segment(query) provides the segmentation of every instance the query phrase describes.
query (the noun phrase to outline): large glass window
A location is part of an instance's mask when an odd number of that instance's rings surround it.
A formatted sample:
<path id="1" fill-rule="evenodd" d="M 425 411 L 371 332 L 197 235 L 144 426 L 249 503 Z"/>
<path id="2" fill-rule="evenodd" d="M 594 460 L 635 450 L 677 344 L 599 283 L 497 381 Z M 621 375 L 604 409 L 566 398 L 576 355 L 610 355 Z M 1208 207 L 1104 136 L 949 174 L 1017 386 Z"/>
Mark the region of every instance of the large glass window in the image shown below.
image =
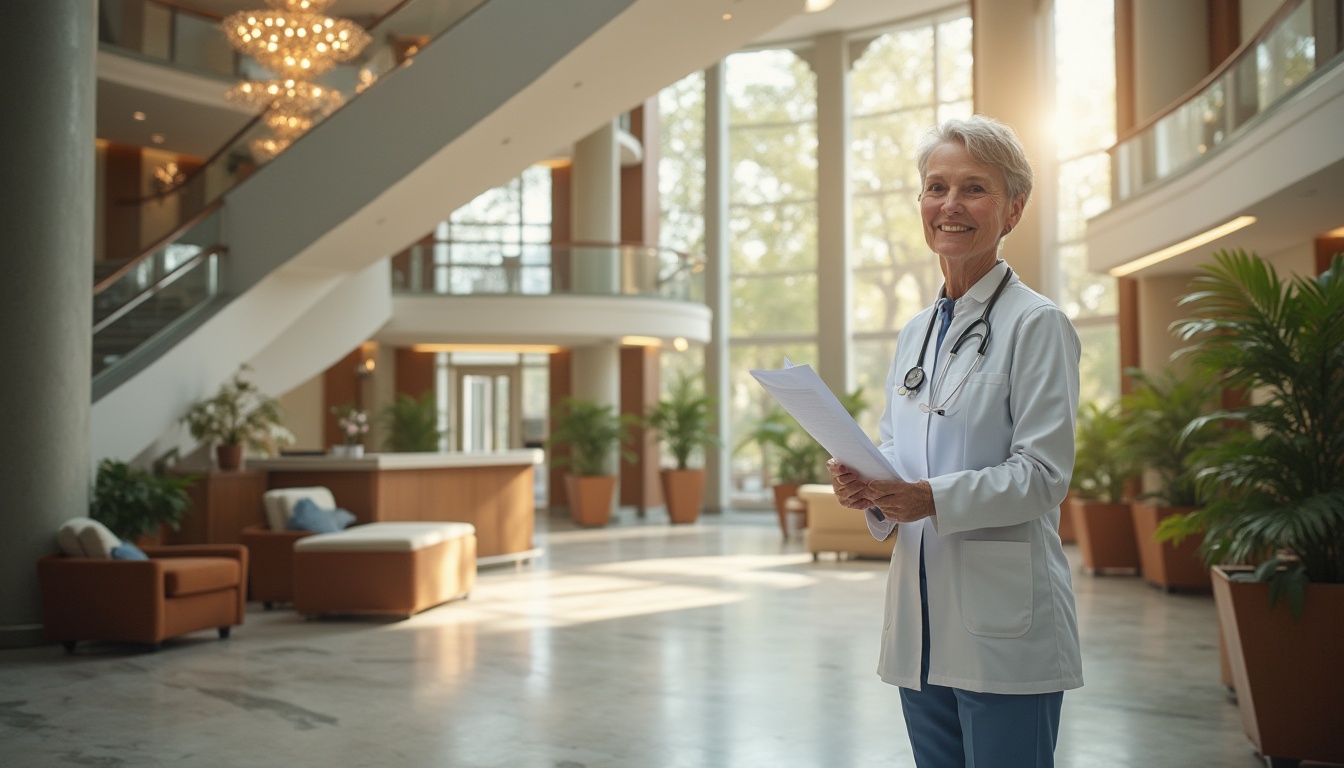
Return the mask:
<path id="1" fill-rule="evenodd" d="M 790 50 L 766 50 L 732 55 L 725 62 L 725 80 L 729 117 L 729 240 L 731 313 L 730 368 L 730 435 L 743 435 L 772 406 L 773 401 L 748 373 L 751 368 L 778 368 L 786 355 L 801 362 L 815 362 L 817 322 L 816 79 L 806 62 Z M 756 445 L 745 445 L 733 453 L 733 493 L 736 501 L 764 500 L 769 491 L 767 473 Z"/>
<path id="2" fill-rule="evenodd" d="M 1081 401 L 1108 402 L 1118 397 L 1120 384 L 1116 278 L 1088 271 L 1084 240 L 1086 219 L 1107 209 L 1111 201 L 1110 160 L 1105 150 L 1115 143 L 1114 9 L 1112 0 L 1054 0 L 1055 41 L 1056 135 L 1058 170 L 1058 210 L 1055 240 L 1061 291 L 1060 304 L 1079 331 L 1084 348 L 1081 370 Z"/>
<path id="3" fill-rule="evenodd" d="M 436 292 L 454 294 L 505 293 L 547 294 L 551 289 L 550 260 L 551 221 L 551 169 L 541 166 L 531 166 L 509 183 L 485 192 L 455 211 L 434 231 L 433 256 Z"/>
<path id="4" fill-rule="evenodd" d="M 919 185 L 915 153 L 921 134 L 935 122 L 971 114 L 972 79 L 971 20 L 963 11 L 897 27 L 870 40 L 851 72 L 853 271 L 853 367 L 857 386 L 862 387 L 870 405 L 859 421 L 869 434 L 876 435 L 886 377 L 900 328 L 935 296 L 943 278 L 938 264 L 924 241 L 917 200 Z"/>

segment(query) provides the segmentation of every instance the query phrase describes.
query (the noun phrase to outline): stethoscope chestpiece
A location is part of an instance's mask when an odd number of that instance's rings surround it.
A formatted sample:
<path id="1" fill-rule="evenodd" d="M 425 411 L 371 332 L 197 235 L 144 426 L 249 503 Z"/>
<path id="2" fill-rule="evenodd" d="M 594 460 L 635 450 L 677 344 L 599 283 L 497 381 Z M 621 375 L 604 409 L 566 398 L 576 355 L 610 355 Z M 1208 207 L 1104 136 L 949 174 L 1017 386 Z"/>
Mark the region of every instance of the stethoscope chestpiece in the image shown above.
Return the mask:
<path id="1" fill-rule="evenodd" d="M 925 374 L 921 366 L 916 365 L 907 372 L 903 380 L 903 385 L 897 389 L 897 394 L 903 396 L 915 396 L 918 392 L 925 380 Z"/>

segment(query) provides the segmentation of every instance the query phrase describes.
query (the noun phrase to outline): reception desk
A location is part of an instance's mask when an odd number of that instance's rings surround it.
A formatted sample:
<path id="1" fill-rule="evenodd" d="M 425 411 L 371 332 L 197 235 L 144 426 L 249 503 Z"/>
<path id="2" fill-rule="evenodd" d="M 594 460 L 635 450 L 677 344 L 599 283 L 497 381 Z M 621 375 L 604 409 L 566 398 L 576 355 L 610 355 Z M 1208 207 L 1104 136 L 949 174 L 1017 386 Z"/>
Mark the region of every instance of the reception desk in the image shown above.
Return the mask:
<path id="1" fill-rule="evenodd" d="M 405 453 L 367 454 L 360 458 L 301 456 L 246 460 L 248 471 L 267 471 L 269 489 L 323 485 L 331 490 L 338 504 L 353 513 L 359 523 L 398 521 L 450 521 L 471 523 L 476 527 L 478 558 L 485 561 L 527 558 L 533 551 L 534 513 L 534 468 L 543 458 L 541 450 L 527 449 L 476 453 Z"/>

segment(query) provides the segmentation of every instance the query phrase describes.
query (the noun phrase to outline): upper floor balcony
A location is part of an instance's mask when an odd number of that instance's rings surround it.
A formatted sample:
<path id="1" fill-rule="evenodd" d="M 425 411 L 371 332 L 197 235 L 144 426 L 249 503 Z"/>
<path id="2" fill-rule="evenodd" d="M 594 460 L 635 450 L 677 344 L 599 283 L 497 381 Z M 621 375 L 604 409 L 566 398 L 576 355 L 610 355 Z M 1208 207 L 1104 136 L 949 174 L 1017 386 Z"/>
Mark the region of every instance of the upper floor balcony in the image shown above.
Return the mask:
<path id="1" fill-rule="evenodd" d="M 711 313 L 704 303 L 703 260 L 668 248 L 627 243 L 511 244 L 480 242 L 433 242 L 416 245 L 391 259 L 393 310 L 391 321 L 376 335 L 380 342 L 403 344 L 450 343 L 495 343 L 573 345 L 653 339 L 677 344 L 709 341 Z"/>
<path id="2" fill-rule="evenodd" d="M 1191 273 L 1216 249 L 1241 248 L 1269 255 L 1295 248 L 1344 225 L 1344 147 L 1339 126 L 1344 124 L 1344 62 L 1341 52 L 1342 0 L 1288 0 L 1257 35 L 1177 102 L 1121 138 L 1111 150 L 1112 208 L 1087 222 L 1088 267 L 1117 276 Z"/>

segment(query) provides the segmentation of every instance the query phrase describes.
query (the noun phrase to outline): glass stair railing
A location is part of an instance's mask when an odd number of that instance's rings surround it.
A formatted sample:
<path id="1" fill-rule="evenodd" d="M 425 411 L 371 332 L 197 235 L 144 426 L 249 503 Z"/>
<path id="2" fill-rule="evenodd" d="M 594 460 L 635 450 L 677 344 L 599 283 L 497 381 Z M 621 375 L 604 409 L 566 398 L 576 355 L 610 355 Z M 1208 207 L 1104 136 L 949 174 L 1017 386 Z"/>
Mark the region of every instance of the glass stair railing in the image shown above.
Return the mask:
<path id="1" fill-rule="evenodd" d="M 566 244 L 530 244 L 455 241 L 417 244 L 391 258 L 392 289 L 399 294 L 454 296 L 485 295 L 546 296 L 562 295 L 609 296 L 638 296 L 696 302 L 704 302 L 703 260 L 668 248 L 631 244 L 578 243 Z"/>
<path id="2" fill-rule="evenodd" d="M 92 370 L 96 390 L 100 388 L 100 380 L 107 371 L 150 340 L 161 335 L 175 324 L 200 310 L 220 293 L 220 259 L 227 250 L 220 244 L 220 211 L 217 205 L 199 221 L 141 258 L 124 262 L 96 281 L 93 291 Z"/>
<path id="3" fill-rule="evenodd" d="M 1258 35 L 1178 102 L 1131 132 L 1110 149 L 1112 172 L 1112 200 L 1117 204 L 1140 195 L 1153 186 L 1196 165 L 1249 129 L 1258 119 L 1271 113 L 1326 70 L 1340 64 L 1340 26 L 1344 15 L 1344 0 L 1291 0 L 1285 3 Z"/>
<path id="4" fill-rule="evenodd" d="M 176 211 L 176 215 L 142 241 L 139 258 L 96 268 L 94 281 L 93 388 L 95 400 L 132 374 L 123 365 L 155 340 L 170 341 L 171 331 L 212 303 L 219 294 L 225 252 L 220 221 L 224 195 L 264 164 L 252 153 L 252 143 L 272 135 L 257 117 L 178 184 L 154 196 L 117 203 L 145 211 L 136 220 L 165 222 L 163 211 Z M 359 57 L 318 79 L 321 85 L 342 91 L 346 104 L 399 67 L 408 66 L 413 56 L 489 0 L 402 0 L 368 28 L 373 39 Z M 100 37 L 103 43 L 175 65 L 187 65 L 174 42 L 184 35 L 201 36 L 207 29 L 198 14 L 183 12 L 152 0 L 126 0 L 122 3 L 102 2 Z M 131 30 L 116 14 L 131 5 L 144 10 L 144 26 Z M 230 76 L 270 76 L 235 61 Z M 207 31 L 223 45 L 223 35 L 211 21 Z"/>

